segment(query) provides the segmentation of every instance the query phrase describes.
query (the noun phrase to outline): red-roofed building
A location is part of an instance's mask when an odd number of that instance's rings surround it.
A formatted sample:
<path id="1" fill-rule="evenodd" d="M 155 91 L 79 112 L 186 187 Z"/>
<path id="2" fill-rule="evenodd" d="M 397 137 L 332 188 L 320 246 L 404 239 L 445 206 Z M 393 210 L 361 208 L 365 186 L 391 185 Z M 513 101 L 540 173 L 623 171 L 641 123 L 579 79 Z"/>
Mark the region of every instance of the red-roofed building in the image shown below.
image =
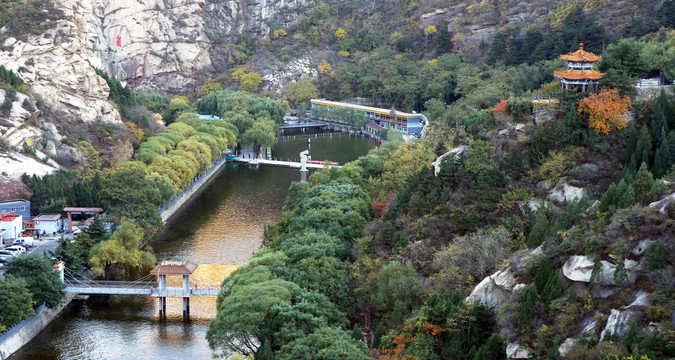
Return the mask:
<path id="1" fill-rule="evenodd" d="M 22 215 L 9 214 L 5 213 L 6 214 L 0 214 L 0 243 L 4 244 L 4 243 L 17 238 L 21 236 L 22 228 Z"/>

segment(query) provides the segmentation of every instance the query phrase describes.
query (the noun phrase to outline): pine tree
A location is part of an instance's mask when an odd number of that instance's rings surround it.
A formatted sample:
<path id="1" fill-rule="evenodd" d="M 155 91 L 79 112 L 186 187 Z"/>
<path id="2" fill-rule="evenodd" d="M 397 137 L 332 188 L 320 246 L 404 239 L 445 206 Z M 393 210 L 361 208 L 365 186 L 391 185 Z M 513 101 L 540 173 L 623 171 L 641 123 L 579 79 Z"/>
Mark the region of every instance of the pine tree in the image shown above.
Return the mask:
<path id="1" fill-rule="evenodd" d="M 670 169 L 673 163 L 670 151 L 670 145 L 668 141 L 664 141 L 658 148 L 655 154 L 652 170 L 654 177 L 660 178 L 666 174 Z"/>
<path id="2" fill-rule="evenodd" d="M 273 360 L 274 358 L 271 348 L 267 339 L 266 338 L 263 342 L 263 343 L 256 353 L 254 359 L 257 360 Z"/>
<path id="3" fill-rule="evenodd" d="M 648 171 L 646 163 L 643 162 L 638 171 L 632 184 L 631 184 L 635 192 L 635 197 L 638 199 L 647 199 L 653 194 L 656 187 L 656 184 L 650 171 Z"/>
<path id="4" fill-rule="evenodd" d="M 619 259 L 619 260 L 614 273 L 614 281 L 616 286 L 622 286 L 625 281 L 627 277 L 627 273 L 625 267 L 625 262 L 623 258 Z"/>
<path id="5" fill-rule="evenodd" d="M 517 326 L 521 333 L 521 334 L 525 335 L 530 334 L 533 328 L 537 313 L 536 314 L 536 309 L 537 291 L 535 286 L 529 286 L 524 292 L 523 296 L 521 300 L 521 309 L 518 318 Z"/>
<path id="6" fill-rule="evenodd" d="M 592 270 L 591 277 L 589 283 L 588 290 L 590 295 L 593 296 L 597 287 L 600 283 L 602 281 L 601 277 L 602 273 L 602 265 L 600 256 L 596 256 L 594 260 L 594 265 Z"/>
<path id="7" fill-rule="evenodd" d="M 563 293 L 563 288 L 562 281 L 559 275 L 553 270 L 549 275 L 549 277 L 542 294 L 542 301 L 548 305 L 551 301 L 560 297 Z"/>
<path id="8" fill-rule="evenodd" d="M 616 196 L 617 198 L 617 186 L 615 183 L 611 183 L 606 192 L 602 196 L 600 204 L 598 208 L 601 212 L 605 212 L 609 211 L 614 208 L 617 201 Z"/>
<path id="9" fill-rule="evenodd" d="M 538 293 L 542 295 L 551 274 L 554 272 L 553 267 L 549 259 L 545 259 L 539 266 L 539 270 L 533 281 Z"/>

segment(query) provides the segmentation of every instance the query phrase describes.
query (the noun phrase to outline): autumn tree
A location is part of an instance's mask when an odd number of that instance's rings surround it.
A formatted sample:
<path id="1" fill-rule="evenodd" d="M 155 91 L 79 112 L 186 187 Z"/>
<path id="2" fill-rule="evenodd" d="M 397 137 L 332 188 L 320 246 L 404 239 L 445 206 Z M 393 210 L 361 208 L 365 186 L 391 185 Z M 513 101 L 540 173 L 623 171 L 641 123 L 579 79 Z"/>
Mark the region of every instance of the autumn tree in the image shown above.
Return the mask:
<path id="1" fill-rule="evenodd" d="M 110 239 L 96 245 L 91 250 L 91 255 L 90 262 L 93 272 L 100 276 L 105 275 L 107 279 L 112 275 L 115 270 L 130 271 L 136 270 L 140 271 L 151 268 L 156 262 L 155 254 L 140 249 L 144 238 L 144 231 L 129 220 L 123 219 L 119 228 L 111 235 Z"/>
<path id="2" fill-rule="evenodd" d="M 211 78 L 208 78 L 206 82 L 200 89 L 200 94 L 203 96 L 208 95 L 208 94 L 213 92 L 222 91 L 223 89 L 222 84 L 218 82 Z"/>
<path id="3" fill-rule="evenodd" d="M 320 94 L 318 89 L 314 83 L 314 81 L 311 77 L 307 76 L 302 76 L 298 81 L 293 83 L 289 84 L 286 90 L 286 97 L 290 104 L 294 107 L 304 103 L 313 98 L 317 98 Z"/>
<path id="4" fill-rule="evenodd" d="M 627 121 L 623 115 L 631 107 L 631 102 L 629 96 L 621 96 L 616 89 L 602 91 L 598 94 L 593 94 L 581 101 L 578 108 L 579 115 L 585 117 L 588 122 L 588 126 L 599 134 L 605 135 L 614 130 L 619 130 L 624 129 L 627 125 Z"/>

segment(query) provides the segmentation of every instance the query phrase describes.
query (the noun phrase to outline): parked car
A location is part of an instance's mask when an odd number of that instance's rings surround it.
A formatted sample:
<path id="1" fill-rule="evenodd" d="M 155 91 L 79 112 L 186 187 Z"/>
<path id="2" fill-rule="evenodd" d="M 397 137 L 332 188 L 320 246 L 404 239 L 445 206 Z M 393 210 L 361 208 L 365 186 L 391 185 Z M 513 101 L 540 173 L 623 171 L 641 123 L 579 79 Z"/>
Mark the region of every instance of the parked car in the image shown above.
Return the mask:
<path id="1" fill-rule="evenodd" d="M 4 263 L 12 259 L 14 257 L 11 255 L 0 254 L 0 263 Z"/>
<path id="2" fill-rule="evenodd" d="M 4 250 L 8 251 L 17 252 L 17 255 L 25 252 L 26 250 L 26 248 L 22 246 L 16 245 L 12 245 L 10 246 L 5 248 Z"/>
<path id="3" fill-rule="evenodd" d="M 11 258 L 20 255 L 16 252 L 5 250 L 0 250 L 0 255 L 3 256 L 7 256 Z"/>
<path id="4" fill-rule="evenodd" d="M 20 237 L 15 240 L 13 245 L 17 245 L 22 246 L 26 248 L 32 247 L 34 244 L 34 238 L 32 237 Z"/>

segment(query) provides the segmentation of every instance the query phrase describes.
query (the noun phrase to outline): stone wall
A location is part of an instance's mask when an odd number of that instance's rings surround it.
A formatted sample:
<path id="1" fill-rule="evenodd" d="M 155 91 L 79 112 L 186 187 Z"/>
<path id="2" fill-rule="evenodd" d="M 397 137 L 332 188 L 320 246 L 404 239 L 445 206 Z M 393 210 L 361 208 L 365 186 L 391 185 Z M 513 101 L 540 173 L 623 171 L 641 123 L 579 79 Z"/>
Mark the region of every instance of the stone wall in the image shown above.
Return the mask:
<path id="1" fill-rule="evenodd" d="M 204 175 L 200 178 L 187 189 L 180 194 L 170 203 L 165 207 L 159 210 L 159 214 L 164 224 L 166 224 L 170 218 L 174 215 L 196 195 L 217 175 L 226 163 L 225 158 L 222 158 L 212 166 L 212 168 Z"/>
<path id="2" fill-rule="evenodd" d="M 9 330 L 12 335 L 0 337 L 0 360 L 4 360 L 8 358 L 14 353 L 29 342 L 49 324 L 73 299 L 74 294 L 64 294 L 64 302 L 55 309 L 51 309 L 45 306 L 41 307 L 39 311 L 35 314 Z"/>

